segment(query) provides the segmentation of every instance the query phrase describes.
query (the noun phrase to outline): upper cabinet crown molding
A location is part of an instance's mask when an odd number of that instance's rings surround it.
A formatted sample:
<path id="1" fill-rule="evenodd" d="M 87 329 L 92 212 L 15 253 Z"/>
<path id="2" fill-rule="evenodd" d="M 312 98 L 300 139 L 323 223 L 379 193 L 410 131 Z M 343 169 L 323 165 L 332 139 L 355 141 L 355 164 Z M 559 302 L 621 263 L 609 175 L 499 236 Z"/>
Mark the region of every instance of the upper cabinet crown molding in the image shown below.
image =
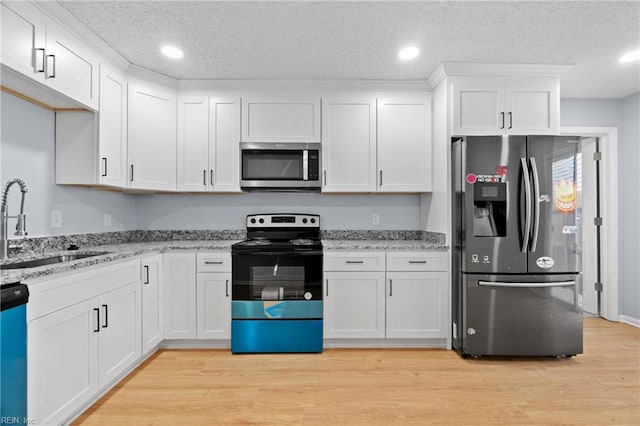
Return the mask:
<path id="1" fill-rule="evenodd" d="M 172 78 L 156 72 L 138 66 L 133 64 L 130 64 L 125 73 L 129 77 L 144 81 L 144 82 L 153 84 L 161 86 L 165 88 L 171 89 L 177 92 L 178 88 L 178 80 Z"/>
<path id="2" fill-rule="evenodd" d="M 463 76 L 524 77 L 560 77 L 572 69 L 574 65 L 558 64 L 492 64 L 470 63 L 441 63 L 428 79 L 428 86 L 430 90 L 434 90 L 443 79 L 448 76 Z"/>

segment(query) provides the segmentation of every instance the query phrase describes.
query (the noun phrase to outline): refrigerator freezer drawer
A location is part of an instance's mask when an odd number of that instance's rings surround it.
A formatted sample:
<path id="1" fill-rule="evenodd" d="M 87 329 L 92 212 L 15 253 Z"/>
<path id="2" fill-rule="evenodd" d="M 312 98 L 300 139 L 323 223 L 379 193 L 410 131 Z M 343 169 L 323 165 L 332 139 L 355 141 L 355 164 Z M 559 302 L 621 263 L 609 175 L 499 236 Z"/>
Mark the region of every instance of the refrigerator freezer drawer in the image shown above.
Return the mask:
<path id="1" fill-rule="evenodd" d="M 462 353 L 472 355 L 501 355 L 534 356 L 572 355 L 582 353 L 583 347 L 580 275 L 545 276 L 541 275 L 521 276 L 465 275 L 463 286 L 463 327 L 461 337 L 463 341 Z"/>

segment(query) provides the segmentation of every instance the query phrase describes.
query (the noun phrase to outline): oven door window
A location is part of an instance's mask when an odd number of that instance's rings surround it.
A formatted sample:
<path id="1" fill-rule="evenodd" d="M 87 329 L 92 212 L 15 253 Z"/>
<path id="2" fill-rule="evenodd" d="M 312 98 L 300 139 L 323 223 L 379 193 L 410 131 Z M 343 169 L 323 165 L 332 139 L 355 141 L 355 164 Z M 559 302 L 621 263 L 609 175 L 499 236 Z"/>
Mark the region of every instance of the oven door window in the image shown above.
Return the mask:
<path id="1" fill-rule="evenodd" d="M 322 255 L 300 255 L 291 253 L 279 255 L 264 254 L 237 254 L 233 256 L 232 277 L 233 286 L 232 300 L 322 300 Z"/>
<path id="2" fill-rule="evenodd" d="M 242 180 L 303 180 L 303 150 L 242 150 Z"/>

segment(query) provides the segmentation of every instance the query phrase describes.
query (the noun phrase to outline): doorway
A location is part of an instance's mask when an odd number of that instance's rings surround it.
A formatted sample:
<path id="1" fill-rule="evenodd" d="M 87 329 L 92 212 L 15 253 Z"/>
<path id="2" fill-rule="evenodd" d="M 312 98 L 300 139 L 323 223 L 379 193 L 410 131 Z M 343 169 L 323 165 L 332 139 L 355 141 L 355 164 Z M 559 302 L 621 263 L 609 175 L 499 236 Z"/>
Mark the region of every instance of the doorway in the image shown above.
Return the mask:
<path id="1" fill-rule="evenodd" d="M 581 220 L 582 224 L 582 260 L 583 282 L 583 310 L 586 315 L 601 316 L 600 295 L 596 283 L 601 283 L 600 253 L 601 249 L 599 231 L 595 218 L 599 216 L 599 184 L 597 163 L 595 159 L 599 149 L 599 142 L 597 137 L 582 138 L 582 178 L 578 189 L 582 204 Z"/>

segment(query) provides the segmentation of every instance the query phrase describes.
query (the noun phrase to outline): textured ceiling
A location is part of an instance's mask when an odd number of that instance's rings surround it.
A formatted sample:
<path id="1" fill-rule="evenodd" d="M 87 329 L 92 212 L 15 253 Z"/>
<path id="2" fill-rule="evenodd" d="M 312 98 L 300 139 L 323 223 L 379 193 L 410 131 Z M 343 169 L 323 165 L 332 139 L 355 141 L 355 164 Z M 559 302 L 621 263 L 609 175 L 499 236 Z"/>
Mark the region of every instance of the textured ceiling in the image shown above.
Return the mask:
<path id="1" fill-rule="evenodd" d="M 426 80 L 440 62 L 575 64 L 575 68 L 562 78 L 562 97 L 623 97 L 639 91 L 640 69 L 639 64 L 619 64 L 618 58 L 627 51 L 640 48 L 640 2 L 609 2 L 396 2 L 337 2 L 329 1 L 301 2 L 239 1 L 235 2 L 145 1 L 62 1 L 63 6 L 133 64 L 179 79 L 342 80 Z M 421 49 L 420 57 L 409 63 L 403 63 L 397 57 L 398 48 L 411 43 Z M 185 58 L 179 61 L 163 57 L 159 48 L 165 44 L 173 44 L 185 50 Z"/>

